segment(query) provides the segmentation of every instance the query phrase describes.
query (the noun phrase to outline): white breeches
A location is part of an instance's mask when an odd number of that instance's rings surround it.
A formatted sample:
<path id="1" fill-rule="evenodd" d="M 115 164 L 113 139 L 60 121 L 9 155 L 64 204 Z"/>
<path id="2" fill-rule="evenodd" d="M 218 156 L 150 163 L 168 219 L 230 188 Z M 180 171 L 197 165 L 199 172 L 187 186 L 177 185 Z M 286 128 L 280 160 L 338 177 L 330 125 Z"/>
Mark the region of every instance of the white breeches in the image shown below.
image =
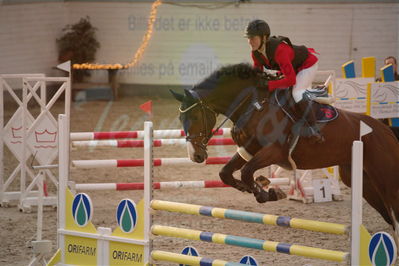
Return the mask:
<path id="1" fill-rule="evenodd" d="M 312 88 L 312 83 L 315 77 L 316 73 L 318 69 L 318 62 L 316 62 L 312 67 L 304 69 L 298 72 L 296 78 L 296 83 L 293 87 L 292 94 L 295 101 L 296 102 L 298 102 L 302 100 L 302 96 L 305 91 Z"/>

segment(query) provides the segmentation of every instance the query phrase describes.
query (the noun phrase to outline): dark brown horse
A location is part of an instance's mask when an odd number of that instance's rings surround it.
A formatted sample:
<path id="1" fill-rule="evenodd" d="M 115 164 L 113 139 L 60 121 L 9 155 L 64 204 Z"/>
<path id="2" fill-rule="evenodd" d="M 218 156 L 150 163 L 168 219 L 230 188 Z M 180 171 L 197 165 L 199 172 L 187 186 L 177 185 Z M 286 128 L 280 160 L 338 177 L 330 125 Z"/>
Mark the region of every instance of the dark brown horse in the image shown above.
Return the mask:
<path id="1" fill-rule="evenodd" d="M 221 68 L 190 90 L 185 90 L 184 95 L 173 92 L 175 98 L 181 102 L 180 113 L 180 119 L 187 136 L 189 156 L 193 162 L 202 163 L 207 157 L 207 143 L 212 135 L 212 130 L 216 123 L 218 114 L 222 114 L 232 121 L 235 125 L 232 131 L 233 137 L 240 149 L 223 168 L 220 173 L 220 177 L 225 183 L 243 191 L 253 192 L 258 202 L 263 202 L 276 199 L 273 191 L 264 191 L 254 180 L 254 174 L 256 170 L 275 164 L 290 169 L 293 164 L 288 160 L 290 144 L 295 140 L 295 129 L 300 120 L 293 118 L 277 104 L 274 92 L 271 96 L 264 89 L 259 91 L 256 87 L 260 78 L 259 73 L 247 64 L 239 64 Z M 359 140 L 360 120 L 372 128 L 373 132 L 363 137 L 364 147 L 363 176 L 364 180 L 363 195 L 367 202 L 378 211 L 387 222 L 393 226 L 397 239 L 399 231 L 399 142 L 388 126 L 370 117 L 359 113 L 338 110 L 339 114 L 338 118 L 325 124 L 320 128 L 325 140 L 323 143 L 315 142 L 310 138 L 300 137 L 291 155 L 293 160 L 299 169 L 316 169 L 338 165 L 341 178 L 347 186 L 351 187 L 351 148 L 354 140 Z M 253 107 L 257 99 L 266 99 L 262 102 L 262 107 L 257 109 Z M 234 178 L 233 172 L 241 170 L 241 180 Z"/>

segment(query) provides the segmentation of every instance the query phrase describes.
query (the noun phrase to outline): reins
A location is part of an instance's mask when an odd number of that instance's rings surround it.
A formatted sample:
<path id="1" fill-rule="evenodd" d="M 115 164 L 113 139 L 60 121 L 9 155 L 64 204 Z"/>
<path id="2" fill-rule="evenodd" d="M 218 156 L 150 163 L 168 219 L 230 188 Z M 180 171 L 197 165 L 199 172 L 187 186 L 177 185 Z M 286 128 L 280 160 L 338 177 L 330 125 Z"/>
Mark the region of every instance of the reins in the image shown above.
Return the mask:
<path id="1" fill-rule="evenodd" d="M 216 131 L 217 132 L 227 121 L 227 120 L 231 119 L 231 116 L 245 103 L 251 94 L 248 94 L 232 111 L 229 115 L 226 116 L 226 117 L 221 123 L 215 130 L 211 132 L 210 136 L 207 139 L 207 143 L 211 137 L 212 138 Z"/>

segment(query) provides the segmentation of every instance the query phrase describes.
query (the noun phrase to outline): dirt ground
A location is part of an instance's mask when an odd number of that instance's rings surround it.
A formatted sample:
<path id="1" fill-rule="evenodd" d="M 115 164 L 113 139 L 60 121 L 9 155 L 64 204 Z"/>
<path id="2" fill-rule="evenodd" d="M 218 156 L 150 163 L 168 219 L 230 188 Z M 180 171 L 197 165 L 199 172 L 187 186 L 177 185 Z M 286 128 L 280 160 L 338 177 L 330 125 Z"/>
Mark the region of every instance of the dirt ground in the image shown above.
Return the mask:
<path id="1" fill-rule="evenodd" d="M 349 224 L 351 208 L 350 189 L 342 186 L 343 201 L 335 202 L 306 204 L 286 199 L 259 205 L 251 195 L 229 188 L 172 190 L 154 191 L 154 198 L 158 199 L 189 203 L 300 218 Z M 350 244 L 347 237 L 307 231 L 205 217 L 201 217 L 161 212 L 156 212 L 153 219 L 156 224 L 167 225 L 273 241 L 282 242 L 342 251 L 349 250 Z M 73 104 L 71 112 L 71 132 L 96 131 L 141 130 L 146 116 L 137 106 L 150 99 L 143 97 L 126 97 L 114 102 L 96 101 Z M 16 206 L 16 202 L 12 202 L 8 208 L 0 208 L 0 265 L 27 265 L 32 257 L 31 241 L 35 239 L 37 210 L 33 207 L 31 213 L 21 213 Z M 316 266 L 341 265 L 333 262 L 316 260 L 295 256 L 210 243 L 197 242 L 163 237 L 154 237 L 154 248 L 179 253 L 187 245 L 196 246 L 201 256 L 230 261 L 237 261 L 244 255 L 249 254 L 256 258 L 260 265 L 274 265 L 278 266 L 297 265 L 311 265 Z M 138 191 L 130 191 L 120 192 L 110 191 L 108 192 L 88 192 L 94 204 L 93 222 L 96 227 L 103 226 L 115 228 L 115 207 L 122 198 L 130 198 L 137 202 L 143 194 Z M 80 183 L 109 182 L 141 182 L 143 177 L 143 168 L 110 168 L 106 169 L 71 169 L 71 180 Z M 195 165 L 191 166 L 166 166 L 154 168 L 154 181 L 193 180 L 207 180 L 218 179 L 218 172 L 220 165 L 210 166 Z M 70 159 L 123 159 L 144 157 L 142 149 L 94 148 L 72 150 Z M 154 129 L 174 129 L 179 128 L 177 104 L 173 99 L 153 98 L 154 119 Z M 364 223 L 370 232 L 385 231 L 392 233 L 390 228 L 373 208 L 364 202 Z M 53 244 L 53 251 L 56 252 L 56 208 L 45 206 L 44 217 L 43 239 L 51 240 Z M 186 148 L 170 146 L 155 148 L 154 158 L 187 157 Z M 233 155 L 235 147 L 214 146 L 210 148 L 210 156 Z M 6 148 L 5 166 L 6 174 L 10 174 L 16 163 Z M 56 112 L 62 109 L 61 102 L 54 107 Z M 160 265 L 172 265 L 169 263 L 156 263 Z M 282 177 L 288 176 L 288 172 L 283 172 Z M 11 109 L 5 114 L 9 116 Z M 316 177 L 321 172 L 315 172 Z M 50 186 L 50 191 L 56 190 Z M 19 187 L 17 182 L 14 187 Z"/>

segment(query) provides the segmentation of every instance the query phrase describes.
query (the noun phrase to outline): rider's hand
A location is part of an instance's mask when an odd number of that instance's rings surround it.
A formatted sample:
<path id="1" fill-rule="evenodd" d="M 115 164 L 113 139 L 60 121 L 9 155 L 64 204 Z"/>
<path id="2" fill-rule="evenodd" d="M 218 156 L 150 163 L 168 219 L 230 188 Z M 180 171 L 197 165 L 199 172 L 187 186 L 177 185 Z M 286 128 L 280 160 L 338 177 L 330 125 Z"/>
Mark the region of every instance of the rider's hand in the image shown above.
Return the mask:
<path id="1" fill-rule="evenodd" d="M 256 86 L 259 88 L 264 89 L 268 89 L 268 79 L 266 75 L 259 75 L 258 78 Z"/>
<path id="2" fill-rule="evenodd" d="M 280 71 L 279 70 L 276 74 L 276 79 L 278 80 L 279 79 L 283 79 L 284 78 L 284 74 Z"/>

